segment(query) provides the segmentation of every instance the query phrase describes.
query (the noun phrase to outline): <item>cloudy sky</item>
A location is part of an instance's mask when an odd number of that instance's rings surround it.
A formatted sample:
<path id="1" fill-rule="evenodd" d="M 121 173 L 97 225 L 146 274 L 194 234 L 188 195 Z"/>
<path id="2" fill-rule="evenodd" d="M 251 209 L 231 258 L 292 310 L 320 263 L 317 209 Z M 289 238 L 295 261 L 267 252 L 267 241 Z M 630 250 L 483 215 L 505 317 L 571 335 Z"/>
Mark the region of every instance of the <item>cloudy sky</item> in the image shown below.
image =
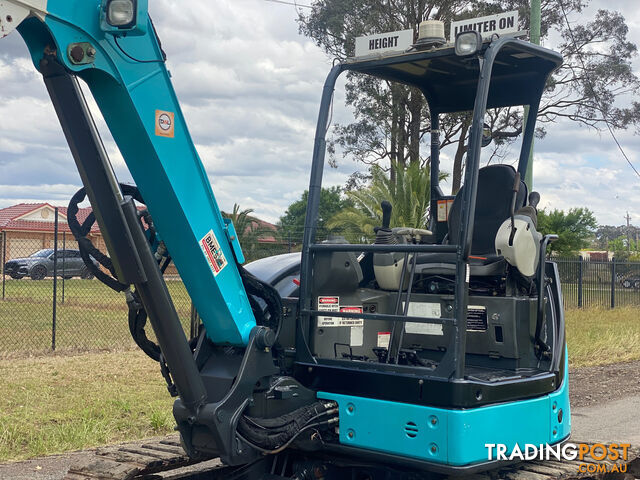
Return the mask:
<path id="1" fill-rule="evenodd" d="M 298 34 L 295 7 L 263 0 L 151 0 L 151 11 L 168 58 L 168 63 L 185 114 L 221 208 L 230 211 L 236 202 L 243 208 L 253 208 L 259 217 L 274 223 L 290 203 L 307 188 L 316 119 L 323 81 L 332 63 L 312 42 Z M 80 181 L 41 79 L 27 58 L 26 48 L 18 34 L 14 33 L 0 42 L 0 208 L 21 202 L 48 201 L 56 205 L 66 205 L 70 196 L 79 188 Z M 640 181 L 619 153 L 608 133 L 600 133 L 568 122 L 552 125 L 545 139 L 536 143 L 534 185 L 543 197 L 542 206 L 564 209 L 586 206 L 593 210 L 600 223 L 620 225 L 628 209 L 634 224 L 640 225 Z M 640 13 L 633 2 L 626 0 L 607 0 L 606 8 L 618 10 L 628 19 L 631 39 L 640 44 Z M 131 180 L 103 122 L 97 119 L 120 181 Z M 629 132 L 618 132 L 619 139 L 634 164 L 640 169 L 640 138 Z M 328 169 L 325 184 L 342 184 L 349 174 L 363 167 L 344 159 L 337 170 Z M 338 90 L 334 119 L 348 119 L 348 112 L 342 107 L 343 99 Z M 594 0 L 594 5 L 605 4 L 604 0 Z M 445 158 L 443 170 L 451 169 Z"/>

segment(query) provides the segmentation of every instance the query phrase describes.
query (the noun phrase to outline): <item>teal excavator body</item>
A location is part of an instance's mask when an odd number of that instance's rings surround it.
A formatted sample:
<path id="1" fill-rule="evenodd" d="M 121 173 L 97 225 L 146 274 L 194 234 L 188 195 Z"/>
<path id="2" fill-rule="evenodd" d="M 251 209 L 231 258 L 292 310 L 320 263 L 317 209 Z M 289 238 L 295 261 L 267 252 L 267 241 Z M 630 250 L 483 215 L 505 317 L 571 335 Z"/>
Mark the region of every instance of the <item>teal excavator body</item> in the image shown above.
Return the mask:
<path id="1" fill-rule="evenodd" d="M 461 53 L 447 44 L 395 54 L 347 61 L 332 68 L 323 91 L 314 149 L 302 258 L 271 258 L 244 269 L 242 250 L 232 223 L 222 217 L 205 170 L 187 128 L 145 0 L 0 0 L 0 36 L 18 29 L 44 79 L 85 187 L 71 200 L 74 206 L 87 194 L 95 215 L 82 224 L 70 222 L 85 259 L 94 254 L 114 276 L 96 272 L 107 285 L 125 293 L 130 310 L 129 325 L 136 343 L 159 364 L 175 400 L 174 414 L 186 452 L 195 459 L 217 456 L 236 473 L 228 478 L 384 478 L 413 479 L 433 470 L 458 473 L 490 469 L 499 459 L 487 458 L 487 443 L 503 454 L 526 444 L 558 444 L 570 435 L 567 357 L 560 285 L 556 266 L 545 258 L 546 245 L 554 239 L 536 233 L 538 194 L 528 192 L 520 177 L 526 170 L 540 98 L 547 78 L 562 62 L 561 55 L 510 37 L 485 43 L 478 34 L 476 50 Z M 344 238 L 325 242 L 315 238 L 330 109 L 337 78 L 345 71 L 414 87 L 423 93 L 429 105 L 431 126 L 431 230 L 390 228 L 391 206 L 383 201 L 384 218 L 373 245 L 348 244 Z M 517 171 L 508 164 L 479 168 L 486 109 L 530 105 Z M 473 111 L 464 186 L 455 197 L 444 195 L 438 183 L 440 116 L 461 111 Z M 162 276 L 162 266 L 173 260 L 203 322 L 199 337 L 188 343 Z M 77 80 L 86 82 L 135 181 L 137 187 L 119 185 Z M 111 258 L 98 254 L 85 237 L 92 221 L 99 223 Z M 273 286 L 298 276 L 300 288 L 277 290 Z M 148 316 L 159 344 L 150 343 L 143 331 Z M 281 476 L 268 474 L 283 463 Z"/>

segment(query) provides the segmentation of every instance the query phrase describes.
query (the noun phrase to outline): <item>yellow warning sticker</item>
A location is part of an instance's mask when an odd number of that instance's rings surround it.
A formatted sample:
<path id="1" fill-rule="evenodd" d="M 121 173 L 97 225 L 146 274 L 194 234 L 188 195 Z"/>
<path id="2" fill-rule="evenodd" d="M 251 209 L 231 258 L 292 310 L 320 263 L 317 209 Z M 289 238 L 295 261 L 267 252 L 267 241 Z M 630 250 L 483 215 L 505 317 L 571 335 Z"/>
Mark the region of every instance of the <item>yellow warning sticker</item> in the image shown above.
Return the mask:
<path id="1" fill-rule="evenodd" d="M 168 137 L 169 138 L 174 138 L 175 134 L 175 113 L 161 110 L 156 110 L 155 119 L 155 132 L 156 136 Z"/>

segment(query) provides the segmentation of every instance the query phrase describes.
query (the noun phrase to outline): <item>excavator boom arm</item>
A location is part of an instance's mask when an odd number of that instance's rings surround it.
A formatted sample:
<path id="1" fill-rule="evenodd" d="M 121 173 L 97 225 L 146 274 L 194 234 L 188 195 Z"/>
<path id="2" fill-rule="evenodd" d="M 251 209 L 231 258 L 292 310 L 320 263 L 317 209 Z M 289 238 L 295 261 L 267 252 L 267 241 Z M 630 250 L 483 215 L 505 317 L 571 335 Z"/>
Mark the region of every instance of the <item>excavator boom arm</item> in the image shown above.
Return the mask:
<path id="1" fill-rule="evenodd" d="M 126 9 L 109 11 L 111 0 L 1 0 L 0 5 L 0 32 L 3 37 L 17 29 L 26 42 L 35 65 L 41 72 L 52 61 L 60 64 L 66 72 L 85 81 L 93 95 L 153 218 L 155 226 L 164 241 L 213 342 L 241 346 L 247 344 L 256 322 L 236 264 L 244 261 L 233 225 L 224 219 L 216 202 L 207 174 L 194 145 L 181 110 L 166 67 L 164 54 L 147 10 L 146 0 L 132 0 L 133 12 Z M 104 212 L 100 212 L 100 200 L 92 190 L 88 192 L 109 248 L 119 241 L 119 232 L 109 231 Z M 67 139 L 79 134 L 72 124 L 65 125 L 61 118 Z M 131 266 L 115 264 L 119 276 Z M 129 20 L 129 24 L 112 26 L 110 22 L 119 23 Z M 80 170 L 84 180 L 87 173 Z"/>

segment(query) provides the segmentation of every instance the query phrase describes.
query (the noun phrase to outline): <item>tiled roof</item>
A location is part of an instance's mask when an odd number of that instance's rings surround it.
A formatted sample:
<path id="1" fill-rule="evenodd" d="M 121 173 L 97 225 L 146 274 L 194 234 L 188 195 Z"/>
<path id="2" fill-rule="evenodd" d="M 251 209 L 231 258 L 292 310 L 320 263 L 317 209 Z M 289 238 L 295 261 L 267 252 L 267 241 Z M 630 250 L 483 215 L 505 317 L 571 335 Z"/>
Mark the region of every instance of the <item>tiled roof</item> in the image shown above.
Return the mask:
<path id="1" fill-rule="evenodd" d="M 49 222 L 38 221 L 19 219 L 21 217 L 41 208 L 47 206 L 54 209 L 55 207 L 47 203 L 24 203 L 5 208 L 0 210 L 0 230 L 17 231 L 25 231 L 54 233 L 54 222 Z M 91 207 L 79 209 L 78 218 L 81 223 L 85 220 L 92 211 Z M 59 232 L 71 232 L 65 220 L 61 221 L 58 226 Z M 67 217 L 67 207 L 58 207 L 59 213 Z M 98 225 L 94 224 L 91 231 L 93 233 L 99 233 Z"/>
<path id="2" fill-rule="evenodd" d="M 41 221 L 25 220 L 20 218 L 43 207 L 48 206 L 52 209 L 56 208 L 48 203 L 23 203 L 0 210 L 0 230 L 15 231 L 43 232 L 50 233 L 54 233 L 54 223 Z M 269 231 L 276 232 L 278 227 L 270 223 L 251 216 L 251 225 L 246 229 L 258 227 L 263 231 L 258 238 L 258 243 L 277 243 L 275 236 L 267 234 Z M 80 208 L 77 216 L 80 223 L 84 221 L 92 211 L 91 207 Z M 71 233 L 66 221 L 59 221 L 59 232 L 66 232 Z M 90 233 L 99 234 L 100 232 L 97 223 L 94 223 Z M 67 217 L 67 207 L 58 207 L 59 213 Z"/>

